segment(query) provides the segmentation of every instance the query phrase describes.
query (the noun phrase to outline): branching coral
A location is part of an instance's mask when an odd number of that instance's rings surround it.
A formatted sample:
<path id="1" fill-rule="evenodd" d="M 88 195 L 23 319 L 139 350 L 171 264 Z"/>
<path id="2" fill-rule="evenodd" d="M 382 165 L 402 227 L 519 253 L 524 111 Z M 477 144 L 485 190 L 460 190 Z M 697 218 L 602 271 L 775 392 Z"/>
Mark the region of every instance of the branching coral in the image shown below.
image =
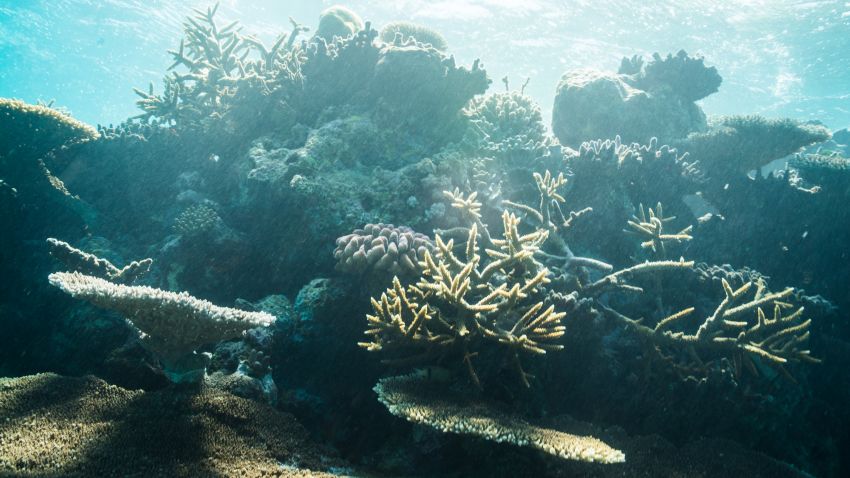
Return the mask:
<path id="1" fill-rule="evenodd" d="M 603 262 L 573 255 L 561 234 L 581 213 L 562 214 L 559 204 L 565 201 L 557 190 L 567 182 L 562 173 L 556 177 L 548 173 L 533 175 L 541 198 L 538 209 L 507 201 L 504 206 L 517 210 L 537 226 L 527 233 L 520 233 L 521 218 L 507 210 L 502 213 L 502 235 L 494 238 L 482 220 L 481 203 L 476 200 L 476 193 L 465 195 L 458 190 L 444 194 L 467 219 L 471 226 L 444 231 L 436 235 L 436 254 L 426 253 L 422 262 L 423 272 L 418 282 L 405 286 L 396 278 L 392 286 L 377 299 L 372 299 L 373 313 L 367 317 L 369 327 L 366 333 L 372 340 L 359 345 L 371 351 L 401 352 L 418 360 L 428 360 L 437 356 L 458 355 L 472 381 L 481 388 L 482 382 L 471 360 L 491 345 L 504 351 L 521 382 L 528 387 L 532 376 L 525 371 L 520 360 L 520 353 L 541 355 L 564 348 L 557 340 L 566 332 L 561 322 L 565 314 L 545 302 L 553 274 L 544 262 L 560 271 L 559 282 L 569 282 L 581 294 L 591 300 L 608 291 L 620 289 L 642 290 L 628 281 L 635 276 L 670 269 L 691 267 L 692 263 L 681 261 L 648 262 L 614 272 L 611 266 Z M 603 278 L 593 281 L 586 272 L 587 268 L 607 273 Z M 454 237 L 465 237 L 465 241 L 456 243 Z"/>
<path id="2" fill-rule="evenodd" d="M 653 327 L 608 309 L 607 314 L 614 319 L 622 322 L 650 343 L 658 354 L 681 370 L 686 370 L 690 373 L 707 370 L 714 362 L 723 359 L 733 360 L 738 370 L 744 368 L 758 375 L 759 364 L 765 364 L 785 371 L 780 367 L 789 362 L 818 363 L 804 346 L 808 340 L 811 321 L 803 318 L 804 309 L 784 302 L 794 291 L 789 288 L 776 293 L 768 291 L 764 280 L 757 283 L 750 281 L 735 290 L 726 280 L 721 279 L 725 297 L 710 315 L 703 320 L 694 332 L 686 332 L 687 320 L 695 310 L 692 306 L 658 321 Z M 772 312 L 772 318 L 765 314 L 765 309 Z"/>
<path id="3" fill-rule="evenodd" d="M 73 297 L 86 300 L 100 307 L 121 313 L 141 332 L 142 343 L 168 363 L 173 363 L 183 356 L 191 353 L 201 345 L 238 337 L 244 331 L 255 327 L 271 325 L 276 317 L 263 312 L 250 312 L 216 306 L 209 302 L 192 297 L 186 292 L 178 293 L 142 286 L 119 285 L 99 278 L 75 272 L 59 272 L 49 275 L 49 282 Z"/>
<path id="4" fill-rule="evenodd" d="M 667 256 L 665 243 L 670 242 L 675 242 L 679 243 L 692 240 L 691 234 L 692 226 L 688 226 L 677 233 L 672 234 L 668 234 L 663 231 L 664 223 L 669 222 L 676 219 L 675 216 L 668 217 L 664 217 L 662 203 L 658 203 L 655 209 L 648 208 L 648 217 L 641 203 L 639 209 L 639 217 L 635 216 L 627 223 L 630 231 L 647 239 L 640 244 L 642 248 L 651 250 L 662 258 Z"/>
<path id="5" fill-rule="evenodd" d="M 469 393 L 460 394 L 434 385 L 434 381 L 428 380 L 428 375 L 420 372 L 403 376 L 384 378 L 374 387 L 380 401 L 393 414 L 414 423 L 425 425 L 443 432 L 477 436 L 491 441 L 533 448 L 564 459 L 603 463 L 619 463 L 625 461 L 625 455 L 594 437 L 575 435 L 534 425 L 520 418 L 501 411 L 497 405 L 483 401 L 472 400 Z"/>
<path id="6" fill-rule="evenodd" d="M 107 260 L 75 248 L 66 242 L 53 238 L 48 238 L 47 241 L 50 254 L 66 266 L 70 270 L 120 283 L 131 283 L 149 271 L 153 260 L 149 258 L 138 261 L 134 261 L 120 269 Z"/>
<path id="7" fill-rule="evenodd" d="M 239 90 L 258 90 L 263 96 L 298 80 L 300 76 L 292 52 L 295 40 L 306 28 L 290 19 L 293 27 L 290 34 L 280 36 L 272 47 L 268 48 L 255 38 L 241 34 L 238 21 L 220 27 L 214 18 L 218 8 L 217 4 L 205 11 L 195 10 L 195 17 L 188 17 L 184 25 L 184 37 L 177 50 L 169 51 L 175 61 L 168 70 L 181 67 L 188 71 L 181 73 L 175 71 L 164 79 L 164 92 L 160 96 L 154 93 L 153 83 L 147 91 L 133 89 L 141 99 L 136 103 L 143 112 L 137 118 L 163 124 L 189 125 L 213 117 L 221 117 L 233 109 L 238 108 L 248 93 Z"/>

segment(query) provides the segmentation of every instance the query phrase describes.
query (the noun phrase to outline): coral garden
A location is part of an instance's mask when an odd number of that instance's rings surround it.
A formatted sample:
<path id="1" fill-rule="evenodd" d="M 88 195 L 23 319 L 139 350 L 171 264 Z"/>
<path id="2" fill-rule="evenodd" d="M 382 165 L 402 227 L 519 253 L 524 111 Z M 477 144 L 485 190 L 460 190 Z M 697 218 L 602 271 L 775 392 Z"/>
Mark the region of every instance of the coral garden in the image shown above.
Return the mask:
<path id="1" fill-rule="evenodd" d="M 0 411 L 0 474 L 22 476 L 846 476 L 850 473 L 850 328 L 847 324 L 850 228 L 850 134 L 815 124 L 750 115 L 707 118 L 697 102 L 722 88 L 720 72 L 687 52 L 624 59 L 618 72 L 567 71 L 555 92 L 551 134 L 535 102 L 521 89 L 493 88 L 481 61 L 459 65 L 442 35 L 426 26 L 399 21 L 378 27 L 345 7 L 329 7 L 313 28 L 295 21 L 269 46 L 212 7 L 187 18 L 163 84 L 136 90 L 140 114 L 118 125 L 88 127 L 53 106 L 0 98 L 0 336 Z"/>

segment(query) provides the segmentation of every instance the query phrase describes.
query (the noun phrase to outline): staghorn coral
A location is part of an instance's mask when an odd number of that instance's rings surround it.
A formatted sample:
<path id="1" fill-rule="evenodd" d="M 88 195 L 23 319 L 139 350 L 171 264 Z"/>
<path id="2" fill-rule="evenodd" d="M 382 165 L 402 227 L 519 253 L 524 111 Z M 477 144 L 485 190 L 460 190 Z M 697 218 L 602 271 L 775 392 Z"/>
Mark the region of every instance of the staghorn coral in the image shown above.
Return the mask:
<path id="1" fill-rule="evenodd" d="M 649 348 L 678 371 L 685 372 L 687 378 L 707 374 L 715 364 L 727 360 L 733 362 L 739 372 L 743 369 L 758 375 L 762 364 L 778 369 L 789 376 L 783 365 L 792 362 L 819 363 L 805 346 L 809 338 L 810 319 L 804 319 L 804 308 L 794 306 L 784 300 L 791 298 L 794 289 L 788 288 L 778 292 L 770 292 L 762 278 L 758 282 L 748 281 L 734 290 L 724 278 L 720 279 L 725 296 L 710 315 L 698 324 L 695 331 L 685 331 L 692 322 L 688 320 L 697 308 L 689 307 L 659 320 L 654 326 L 647 325 L 640 320 L 634 320 L 618 312 L 604 307 L 606 315 L 624 324 L 649 344 Z"/>
<path id="2" fill-rule="evenodd" d="M 210 388 L 192 392 L 173 388 L 152 392 L 122 389 L 91 376 L 72 378 L 48 373 L 0 380 L 0 457 L 0 474 L 7 476 L 54 476 L 73 477 L 96 476 L 237 476 L 331 477 L 336 475 L 308 470 L 322 470 L 342 463 L 310 441 L 307 432 L 291 415 L 278 412 L 271 407 Z M 300 466 L 281 466 L 282 462 L 296 463 Z"/>
<path id="3" fill-rule="evenodd" d="M 118 285 L 102 279 L 77 272 L 58 272 L 49 275 L 49 282 L 73 297 L 86 300 L 100 307 L 121 313 L 140 331 L 143 344 L 170 365 L 189 354 L 202 345 L 238 337 L 244 331 L 255 327 L 271 325 L 276 317 L 263 312 L 249 312 L 216 306 L 207 301 L 197 299 L 185 292 L 177 293 L 149 287 Z"/>
<path id="4" fill-rule="evenodd" d="M 665 270 L 691 267 L 692 263 L 683 260 L 648 262 L 613 272 L 611 265 L 593 259 L 574 256 L 561 234 L 584 212 L 563 214 L 560 207 L 564 200 L 557 190 L 566 183 L 563 173 L 554 178 L 548 171 L 545 175 L 533 175 L 541 198 L 538 209 L 508 201 L 502 202 L 506 207 L 517 210 L 538 225 L 527 233 L 520 233 L 521 218 L 507 209 L 502 212 L 502 238 L 494 238 L 482 220 L 482 203 L 478 202 L 476 193 L 465 195 L 457 191 L 443 193 L 469 220 L 471 227 L 442 231 L 445 236 L 466 237 L 456 245 L 454 237 L 446 242 L 438 231 L 435 238 L 436 254 L 426 253 L 422 262 L 423 274 L 416 283 L 403 286 L 398 279 L 377 299 L 372 299 L 373 314 L 367 316 L 368 328 L 365 333 L 372 339 L 359 345 L 371 351 L 382 351 L 405 356 L 391 361 L 426 361 L 437 356 L 455 355 L 466 369 L 471 381 L 479 387 L 493 377 L 481 380 L 472 359 L 483 354 L 493 345 L 503 353 L 523 384 L 529 388 L 532 375 L 524 370 L 519 353 L 541 355 L 564 348 L 557 340 L 566 332 L 561 322 L 565 315 L 546 302 L 549 290 L 547 286 L 556 276 L 544 263 L 556 269 L 558 281 L 576 288 L 576 292 L 590 301 L 613 290 L 643 291 L 629 282 L 633 277 Z M 601 279 L 591 280 L 586 269 L 607 273 Z"/>
<path id="5" fill-rule="evenodd" d="M 78 249 L 63 241 L 53 238 L 47 238 L 50 255 L 60 261 L 70 270 L 120 283 L 131 283 L 149 271 L 153 261 L 150 257 L 139 261 L 134 261 L 120 269 L 107 260 Z"/>
<path id="6" fill-rule="evenodd" d="M 240 33 L 239 23 L 235 21 L 223 26 L 218 25 L 215 16 L 218 8 L 217 4 L 204 11 L 195 9 L 195 15 L 187 18 L 184 24 L 184 37 L 176 50 L 169 50 L 175 62 L 169 68 L 173 73 L 163 79 L 164 89 L 163 94 L 156 94 L 152 82 L 147 91 L 133 89 L 140 98 L 136 103 L 143 113 L 134 118 L 160 125 L 187 127 L 197 126 L 206 121 L 227 117 L 233 119 L 232 124 L 259 125 L 256 121 L 258 107 L 277 107 L 279 113 L 275 121 L 280 121 L 281 113 L 291 109 L 281 95 L 271 98 L 272 93 L 284 90 L 300 81 L 300 73 L 293 53 L 296 37 L 307 29 L 290 18 L 292 31 L 279 37 L 270 49 L 255 38 Z M 187 71 L 181 73 L 175 71 L 179 67 Z"/>
<path id="7" fill-rule="evenodd" d="M 428 45 L 438 50 L 443 51 L 448 50 L 448 45 L 444 37 L 438 32 L 428 27 L 410 22 L 402 21 L 397 21 L 386 24 L 380 31 L 379 38 L 385 43 L 405 43 L 411 40 Z"/>
<path id="8" fill-rule="evenodd" d="M 434 244 L 428 236 L 416 232 L 405 226 L 396 227 L 391 224 L 382 224 L 368 224 L 362 229 L 356 229 L 350 234 L 341 237 L 336 240 L 337 247 L 334 252 L 334 257 L 337 261 L 337 269 L 349 273 L 363 274 L 368 273 L 394 276 L 417 276 L 422 269 L 418 262 L 423 259 L 427 252 L 434 252 Z"/>
<path id="9" fill-rule="evenodd" d="M 664 259 L 667 255 L 666 250 L 666 242 L 672 242 L 681 243 L 692 239 L 690 233 L 692 230 L 692 226 L 688 226 L 677 233 L 671 234 L 664 233 L 663 227 L 664 223 L 675 220 L 676 216 L 664 217 L 662 204 L 659 202 L 654 210 L 649 207 L 647 216 L 642 204 L 639 207 L 639 216 L 634 216 L 627 224 L 631 232 L 643 237 L 647 239 L 641 243 L 641 247 L 645 249 L 650 249 Z"/>
<path id="10" fill-rule="evenodd" d="M 374 388 L 380 402 L 394 415 L 415 423 L 424 425 L 446 433 L 453 433 L 476 436 L 491 441 L 533 448 L 563 459 L 611 464 L 624 462 L 626 455 L 593 437 L 575 435 L 534 425 L 520 418 L 501 411 L 496 404 L 470 399 L 471 393 L 460 393 L 441 387 L 436 387 L 426 372 L 417 372 L 408 375 L 384 378 L 377 383 Z"/>

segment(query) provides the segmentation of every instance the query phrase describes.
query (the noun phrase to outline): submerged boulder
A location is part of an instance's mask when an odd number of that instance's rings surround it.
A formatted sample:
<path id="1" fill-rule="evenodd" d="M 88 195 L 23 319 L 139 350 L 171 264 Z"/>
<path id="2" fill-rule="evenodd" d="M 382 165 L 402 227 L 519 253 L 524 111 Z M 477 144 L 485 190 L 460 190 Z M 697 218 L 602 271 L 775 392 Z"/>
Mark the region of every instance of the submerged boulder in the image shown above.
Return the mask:
<path id="1" fill-rule="evenodd" d="M 553 110 L 552 130 L 562 144 L 576 147 L 586 140 L 612 138 L 618 134 L 624 142 L 647 142 L 654 136 L 664 141 L 684 137 L 691 132 L 704 130 L 706 121 L 705 116 L 699 107 L 693 103 L 684 101 L 678 96 L 652 93 L 633 86 L 630 75 L 618 74 L 589 69 L 570 70 L 563 75 L 558 85 Z"/>

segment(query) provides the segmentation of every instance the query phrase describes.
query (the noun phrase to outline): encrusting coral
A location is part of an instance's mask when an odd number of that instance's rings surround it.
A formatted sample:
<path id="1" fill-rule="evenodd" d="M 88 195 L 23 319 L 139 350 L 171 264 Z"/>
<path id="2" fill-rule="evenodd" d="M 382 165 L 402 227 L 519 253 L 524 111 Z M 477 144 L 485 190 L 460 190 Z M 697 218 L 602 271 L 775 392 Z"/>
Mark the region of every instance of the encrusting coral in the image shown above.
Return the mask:
<path id="1" fill-rule="evenodd" d="M 435 385 L 435 380 L 430 380 L 427 372 L 421 371 L 406 375 L 381 379 L 374 388 L 380 402 L 393 414 L 414 423 L 425 425 L 445 433 L 456 433 L 476 436 L 499 443 L 506 443 L 533 448 L 564 459 L 603 463 L 620 463 L 625 461 L 625 455 L 594 437 L 575 435 L 534 425 L 520 418 L 503 412 L 494 404 L 470 399 L 470 393 L 459 393 Z"/>
<path id="2" fill-rule="evenodd" d="M 364 228 L 355 230 L 350 234 L 341 237 L 336 240 L 337 247 L 334 252 L 334 257 L 337 261 L 337 269 L 349 273 L 406 276 L 416 277 L 422 270 L 419 264 L 427 252 L 434 252 L 434 244 L 428 236 L 416 232 L 405 226 L 394 226 L 390 224 L 367 224 Z"/>
<path id="3" fill-rule="evenodd" d="M 276 317 L 263 312 L 251 312 L 216 306 L 209 302 L 192 297 L 186 292 L 178 293 L 142 286 L 118 285 L 102 279 L 77 272 L 58 272 L 49 275 L 49 282 L 75 298 L 86 300 L 102 308 L 119 312 L 141 332 L 143 344 L 168 363 L 173 363 L 191 353 L 201 345 L 239 337 L 241 333 L 251 328 L 271 325 Z"/>

